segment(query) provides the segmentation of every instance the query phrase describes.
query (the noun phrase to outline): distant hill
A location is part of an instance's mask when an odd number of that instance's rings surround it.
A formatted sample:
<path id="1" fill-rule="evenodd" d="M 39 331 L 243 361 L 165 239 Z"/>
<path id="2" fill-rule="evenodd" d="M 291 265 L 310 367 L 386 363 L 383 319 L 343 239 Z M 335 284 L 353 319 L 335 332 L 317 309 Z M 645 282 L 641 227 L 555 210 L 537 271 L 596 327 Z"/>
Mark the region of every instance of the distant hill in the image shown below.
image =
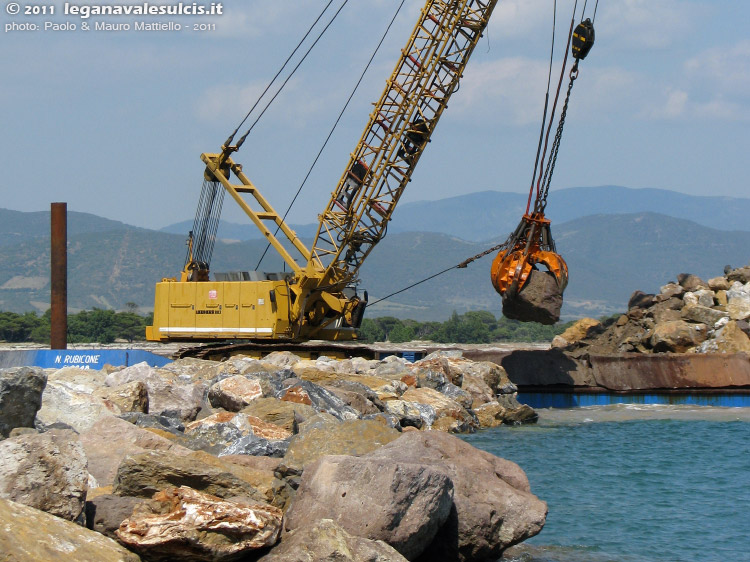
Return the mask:
<path id="1" fill-rule="evenodd" d="M 42 238 L 49 237 L 50 227 L 50 211 L 24 212 L 5 209 L 0 208 L 0 246 L 11 245 L 24 242 L 34 238 Z M 102 232 L 117 230 L 143 230 L 136 227 L 120 222 L 100 217 L 93 214 L 69 211 L 67 229 L 69 236 L 83 233 Z"/>
<path id="2" fill-rule="evenodd" d="M 558 248 L 569 264 L 571 274 L 563 311 L 565 317 L 596 316 L 622 311 L 633 290 L 654 291 L 683 271 L 707 278 L 721 275 L 725 264 L 736 266 L 750 263 L 750 232 L 715 230 L 692 222 L 652 213 L 620 215 L 594 215 L 555 225 Z M 152 309 L 154 284 L 163 277 L 176 276 L 183 265 L 186 250 L 184 234 L 172 234 L 129 227 L 122 229 L 116 221 L 101 222 L 93 216 L 91 225 L 82 224 L 69 237 L 69 306 L 74 309 L 97 307 L 123 309 L 128 302 L 134 302 L 144 311 Z M 482 243 L 468 241 L 441 233 L 390 233 L 371 254 L 361 271 L 361 288 L 368 290 L 371 302 L 454 265 L 504 239 L 505 235 Z M 369 317 L 389 314 L 421 320 L 444 320 L 454 311 L 485 309 L 500 314 L 501 304 L 489 281 L 489 268 L 493 256 L 488 256 L 461 270 L 453 270 L 374 306 L 368 312 Z M 21 243 L 0 245 L 0 309 L 19 312 L 47 309 L 49 301 L 49 240 L 43 236 L 24 236 Z M 266 245 L 264 241 L 254 240 L 240 243 L 217 242 L 212 271 L 252 270 Z M 284 265 L 272 250 L 262 264 L 265 271 L 281 271 Z M 108 224 L 112 230 L 95 230 Z"/>
<path id="3" fill-rule="evenodd" d="M 636 189 L 614 186 L 564 188 L 550 193 L 547 214 L 553 220 L 553 234 L 561 223 L 592 215 L 655 212 L 695 222 L 700 225 L 721 230 L 749 230 L 750 199 L 707 196 L 693 196 L 661 189 Z M 493 191 L 484 191 L 439 200 L 402 203 L 395 213 L 389 227 L 389 233 L 410 232 L 438 232 L 470 241 L 481 241 L 505 236 L 515 228 L 527 206 L 528 194 Z M 262 234 L 248 220 L 248 224 L 222 223 L 219 232 L 219 238 L 238 240 L 260 239 Z M 185 221 L 165 228 L 161 231 L 186 235 L 192 227 L 192 221 Z M 313 237 L 317 229 L 317 224 L 291 225 L 300 237 Z"/>

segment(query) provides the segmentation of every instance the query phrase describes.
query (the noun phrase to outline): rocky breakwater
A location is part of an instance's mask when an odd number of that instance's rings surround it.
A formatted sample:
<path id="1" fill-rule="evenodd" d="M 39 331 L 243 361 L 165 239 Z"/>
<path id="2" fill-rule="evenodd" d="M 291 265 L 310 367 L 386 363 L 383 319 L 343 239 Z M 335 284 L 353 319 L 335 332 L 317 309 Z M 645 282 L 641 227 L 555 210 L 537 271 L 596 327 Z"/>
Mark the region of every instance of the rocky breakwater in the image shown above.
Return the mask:
<path id="1" fill-rule="evenodd" d="M 677 279 L 662 286 L 657 295 L 635 291 L 628 304 L 628 312 L 603 323 L 589 318 L 581 320 L 554 340 L 550 352 L 516 352 L 500 361 L 515 383 L 526 388 L 580 387 L 622 391 L 663 389 L 668 390 L 720 389 L 740 391 L 750 391 L 750 266 L 736 269 L 727 268 L 725 274 L 705 281 L 692 274 L 679 274 Z"/>
<path id="2" fill-rule="evenodd" d="M 532 494 L 526 476 L 517 465 L 474 448 L 450 433 L 470 432 L 483 427 L 536 421 L 536 413 L 516 401 L 516 389 L 502 368 L 492 363 L 467 361 L 457 353 L 438 352 L 413 365 L 394 356 L 381 361 L 321 359 L 306 361 L 290 353 L 274 353 L 261 361 L 239 356 L 224 362 L 182 359 L 157 370 L 144 364 L 100 371 L 26 368 L 0 370 L 0 526 L 0 551 L 12 560 L 246 560 L 461 561 L 498 559 L 506 548 L 540 532 L 546 517 L 547 505 Z"/>

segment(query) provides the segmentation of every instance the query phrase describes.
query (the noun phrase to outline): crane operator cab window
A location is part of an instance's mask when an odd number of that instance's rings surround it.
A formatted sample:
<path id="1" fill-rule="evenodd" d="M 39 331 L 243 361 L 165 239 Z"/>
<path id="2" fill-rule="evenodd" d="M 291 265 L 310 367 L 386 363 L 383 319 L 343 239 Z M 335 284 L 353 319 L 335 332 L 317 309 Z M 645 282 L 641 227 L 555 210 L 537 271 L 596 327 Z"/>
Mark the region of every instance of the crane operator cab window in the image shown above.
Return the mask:
<path id="1" fill-rule="evenodd" d="M 427 137 L 428 131 L 427 123 L 419 116 L 405 133 L 405 138 L 398 152 L 399 157 L 411 163 L 411 158 L 424 143 Z"/>
<path id="2" fill-rule="evenodd" d="M 361 160 L 357 160 L 347 173 L 346 179 L 342 187 L 340 195 L 336 198 L 336 204 L 348 213 L 355 196 L 363 185 L 365 177 L 370 168 Z"/>

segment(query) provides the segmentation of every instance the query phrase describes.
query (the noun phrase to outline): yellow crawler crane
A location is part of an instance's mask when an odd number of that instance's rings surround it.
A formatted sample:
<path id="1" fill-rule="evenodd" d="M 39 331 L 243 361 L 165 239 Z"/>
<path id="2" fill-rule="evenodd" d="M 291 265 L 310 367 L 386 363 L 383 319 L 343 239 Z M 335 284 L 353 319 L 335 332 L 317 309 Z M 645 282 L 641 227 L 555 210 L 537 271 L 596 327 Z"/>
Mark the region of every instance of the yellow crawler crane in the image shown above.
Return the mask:
<path id="1" fill-rule="evenodd" d="M 147 328 L 147 340 L 158 341 L 237 339 L 300 341 L 312 339 L 354 340 L 367 302 L 366 292 L 360 297 L 355 290 L 358 270 L 374 246 L 384 237 L 387 225 L 421 155 L 432 135 L 498 0 L 427 0 L 417 23 L 353 153 L 320 219 L 318 230 L 310 249 L 299 239 L 230 156 L 238 147 L 225 144 L 220 153 L 200 155 L 206 166 L 204 187 L 194 230 L 191 234 L 186 265 L 179 278 L 166 278 L 156 285 L 153 325 Z M 211 281 L 209 277 L 209 261 L 224 191 L 231 195 L 292 270 L 288 273 L 240 272 Z M 268 226 L 275 227 L 280 239 Z"/>

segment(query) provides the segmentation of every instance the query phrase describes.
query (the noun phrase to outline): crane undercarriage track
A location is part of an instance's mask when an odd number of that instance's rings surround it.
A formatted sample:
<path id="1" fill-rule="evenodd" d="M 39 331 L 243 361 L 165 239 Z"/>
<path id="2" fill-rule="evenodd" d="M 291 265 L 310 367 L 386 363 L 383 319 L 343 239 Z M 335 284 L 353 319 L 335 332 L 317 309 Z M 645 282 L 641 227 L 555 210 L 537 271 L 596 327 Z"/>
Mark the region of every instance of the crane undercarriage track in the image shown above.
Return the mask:
<path id="1" fill-rule="evenodd" d="M 366 359 L 374 359 L 379 358 L 380 352 L 363 344 L 356 344 L 348 343 L 334 344 L 329 342 L 315 341 L 300 343 L 257 341 L 248 341 L 244 340 L 239 342 L 220 342 L 182 348 L 173 355 L 173 359 L 188 358 L 193 358 L 217 361 L 223 361 L 235 355 L 244 355 L 259 359 L 264 357 L 273 352 L 280 352 L 287 351 L 306 359 L 316 359 L 321 356 L 326 356 L 339 359 L 358 357 Z"/>

